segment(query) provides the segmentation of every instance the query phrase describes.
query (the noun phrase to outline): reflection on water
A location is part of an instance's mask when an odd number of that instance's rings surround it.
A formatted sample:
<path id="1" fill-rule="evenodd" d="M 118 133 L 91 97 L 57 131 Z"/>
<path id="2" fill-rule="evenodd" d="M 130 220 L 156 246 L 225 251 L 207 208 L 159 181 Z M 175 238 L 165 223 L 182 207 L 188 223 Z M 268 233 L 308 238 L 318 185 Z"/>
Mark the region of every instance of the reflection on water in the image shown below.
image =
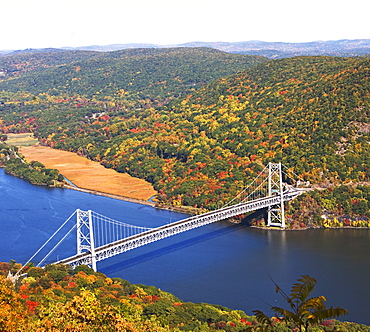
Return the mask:
<path id="1" fill-rule="evenodd" d="M 232 308 L 244 310 L 250 315 L 256 308 L 267 312 L 270 305 L 287 306 L 276 292 L 272 279 L 288 293 L 293 283 L 304 273 L 317 279 L 315 295 L 326 295 L 327 305 L 340 306 L 349 310 L 349 314 L 343 319 L 370 325 L 370 290 L 368 278 L 370 274 L 370 230 L 353 229 L 292 231 L 272 231 L 251 228 L 246 226 L 220 222 L 189 231 L 139 248 L 98 263 L 98 269 L 112 277 L 121 277 L 133 283 L 152 285 L 173 293 L 184 301 L 216 303 Z M 69 216 L 77 208 L 84 210 L 90 209 L 114 219 L 140 226 L 154 227 L 184 218 L 181 214 L 75 191 L 32 186 L 25 181 L 6 175 L 0 169 L 0 261 L 16 260 L 24 263 Z M 55 260 L 64 253 L 75 251 L 73 240 L 60 252 L 55 252 L 50 259 Z"/>

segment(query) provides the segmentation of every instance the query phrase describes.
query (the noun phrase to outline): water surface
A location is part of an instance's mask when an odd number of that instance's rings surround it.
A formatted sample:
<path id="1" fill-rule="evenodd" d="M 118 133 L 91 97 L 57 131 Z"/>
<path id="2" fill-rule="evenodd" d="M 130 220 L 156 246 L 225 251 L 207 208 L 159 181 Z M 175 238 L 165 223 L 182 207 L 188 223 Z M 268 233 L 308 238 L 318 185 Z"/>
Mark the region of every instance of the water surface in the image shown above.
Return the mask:
<path id="1" fill-rule="evenodd" d="M 256 308 L 267 312 L 270 304 L 287 307 L 275 290 L 272 278 L 288 293 L 292 284 L 304 273 L 318 279 L 314 295 L 326 295 L 327 305 L 340 306 L 349 310 L 349 314 L 341 319 L 370 325 L 370 287 L 368 278 L 370 274 L 370 231 L 366 229 L 287 231 L 267 231 L 224 222 L 219 222 L 174 236 L 119 255 L 98 263 L 98 269 L 111 277 L 121 277 L 131 282 L 155 286 L 174 294 L 184 301 L 212 303 L 243 310 L 249 315 Z M 85 210 L 91 209 L 114 219 L 140 226 L 154 227 L 187 217 L 181 214 L 108 198 L 65 189 L 54 189 L 33 186 L 25 181 L 6 175 L 0 168 L 0 262 L 12 259 L 24 263 L 70 215 L 77 208 Z M 49 257 L 48 261 L 56 260 L 61 256 L 75 253 L 75 243 L 72 238 L 65 246 L 59 249 Z"/>

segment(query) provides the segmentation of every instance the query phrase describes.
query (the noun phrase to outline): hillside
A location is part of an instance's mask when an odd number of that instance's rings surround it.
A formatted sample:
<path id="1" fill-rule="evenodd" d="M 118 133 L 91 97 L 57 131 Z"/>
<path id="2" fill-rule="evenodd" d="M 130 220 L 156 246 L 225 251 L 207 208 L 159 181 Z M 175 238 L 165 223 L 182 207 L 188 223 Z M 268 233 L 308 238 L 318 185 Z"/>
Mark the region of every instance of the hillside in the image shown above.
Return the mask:
<path id="1" fill-rule="evenodd" d="M 118 91 L 125 94 L 128 99 L 143 104 L 162 103 L 179 96 L 184 96 L 211 81 L 240 71 L 260 62 L 266 61 L 264 57 L 230 54 L 213 49 L 201 48 L 169 48 L 165 49 L 137 49 L 103 53 L 80 51 L 23 54 L 0 58 L 0 68 L 11 77 L 20 76 L 15 79 L 5 79 L 0 82 L 0 88 L 9 91 L 26 91 L 36 94 L 45 93 L 53 95 L 60 95 L 64 94 L 98 99 L 104 96 L 113 96 Z"/>
<path id="2" fill-rule="evenodd" d="M 100 54 L 99 52 L 77 51 L 69 51 L 45 49 L 43 50 L 27 50 L 15 52 L 0 57 L 0 70 L 4 72 L 5 76 L 0 77 L 0 79 L 19 77 L 31 72 L 38 72 L 38 73 L 44 69 L 65 65 L 75 61 L 85 60 Z"/>
<path id="3" fill-rule="evenodd" d="M 180 103 L 171 106 L 171 112 L 183 117 L 187 113 L 190 127 L 198 132 L 198 137 L 193 139 L 192 149 L 198 150 L 195 157 L 203 166 L 197 171 L 212 179 L 212 173 L 222 179 L 216 183 L 230 192 L 239 185 L 243 175 L 256 163 L 265 165 L 270 161 L 281 162 L 302 176 L 304 180 L 324 186 L 349 182 L 368 182 L 370 174 L 369 165 L 369 119 L 369 75 L 370 63 L 369 59 L 318 57 L 299 57 L 295 58 L 271 61 L 252 68 L 243 73 L 215 82 Z M 175 164 L 171 174 L 181 174 L 181 169 L 186 172 L 187 166 Z M 216 189 L 217 201 L 221 198 L 222 189 Z M 174 181 L 171 188 L 175 188 L 184 181 Z M 185 127 L 183 123 L 176 128 Z"/>
<path id="4" fill-rule="evenodd" d="M 351 183 L 368 185 L 370 173 L 369 162 L 370 121 L 369 116 L 370 58 L 302 57 L 265 61 L 236 74 L 206 84 L 197 76 L 191 75 L 191 69 L 204 66 L 203 58 L 197 49 L 186 50 L 186 54 L 192 54 L 192 65 L 176 55 L 182 50 L 134 50 L 109 54 L 113 59 L 127 56 L 131 61 L 132 51 L 141 58 L 140 65 L 146 81 L 165 72 L 170 73 L 180 61 L 185 67 L 181 81 L 194 84 L 200 83 L 200 88 L 183 98 L 169 98 L 164 106 L 164 94 L 151 85 L 135 93 L 109 95 L 108 87 L 101 99 L 77 96 L 79 91 L 84 91 L 82 84 L 70 85 L 70 89 L 47 90 L 49 79 L 36 88 L 25 85 L 29 90 L 36 89 L 39 94 L 2 92 L 1 96 L 2 131 L 32 131 L 45 144 L 61 149 L 77 152 L 108 167 L 149 181 L 160 194 L 158 199 L 167 204 L 214 208 L 221 206 L 235 196 L 269 162 L 281 162 L 305 180 L 319 187 L 337 186 Z M 349 218 L 369 220 L 369 193 L 355 193 L 347 197 L 349 205 L 360 204 L 361 208 L 346 209 Z M 80 82 L 90 82 L 95 78 L 104 86 L 98 75 L 100 62 L 95 57 L 81 64 Z M 74 65 L 58 68 L 63 83 L 72 76 Z M 23 88 L 20 82 L 27 83 L 27 77 L 23 80 L 11 80 L 1 83 L 1 87 Z M 114 87 L 122 87 L 128 80 L 122 76 L 115 76 L 116 70 L 110 70 L 110 75 L 117 78 Z M 224 59 L 224 54 L 217 51 L 202 50 L 217 60 L 217 55 Z M 317 218 L 328 204 L 319 206 L 310 216 Z M 138 87 L 145 82 L 133 73 L 133 86 Z M 340 205 L 335 205 L 331 197 L 333 213 L 343 211 Z M 144 103 L 144 90 L 154 100 Z M 92 64 L 90 73 L 82 68 L 87 63 Z M 225 62 L 218 67 L 220 75 Z M 148 75 L 153 69 L 158 75 Z M 208 68 L 198 74 L 206 75 Z M 175 62 L 163 61 L 169 57 Z M 53 96 L 55 91 L 64 94 Z M 176 89 L 171 88 L 174 97 Z M 200 56 L 195 58 L 193 52 Z"/>
<path id="5" fill-rule="evenodd" d="M 296 58 L 272 61 L 255 67 L 243 73 L 216 82 L 191 96 L 185 105 L 173 105 L 175 112 L 196 110 L 198 116 L 203 117 L 200 129 L 206 130 L 208 135 L 220 141 L 229 141 L 225 144 L 232 152 L 241 157 L 246 155 L 265 164 L 269 160 L 279 160 L 288 166 L 294 167 L 295 172 L 302 175 L 307 180 L 318 182 L 327 179 L 332 182 L 350 180 L 366 180 L 370 174 L 367 168 L 368 159 L 369 123 L 369 79 L 370 61 L 366 58 L 298 57 Z M 223 110 L 229 115 L 225 122 L 213 130 L 208 129 L 214 118 L 209 114 Z M 245 129 L 242 131 L 233 131 L 233 127 Z M 315 168 L 321 169 L 316 174 Z"/>
<path id="6" fill-rule="evenodd" d="M 171 294 L 151 286 L 139 285 L 134 285 L 125 280 L 117 278 L 110 278 L 85 266 L 80 266 L 73 270 L 67 265 L 48 265 L 44 268 L 30 266 L 25 268 L 28 276 L 14 286 L 6 277 L 9 270 L 14 274 L 22 266 L 12 261 L 8 263 L 0 263 L 0 331 L 26 331 L 83 332 L 104 331 L 108 332 L 121 331 L 133 332 L 202 331 L 211 331 L 215 329 L 231 332 L 238 332 L 251 325 L 255 318 L 247 316 L 243 311 L 229 309 L 221 306 L 202 303 L 183 302 Z"/>
<path id="7" fill-rule="evenodd" d="M 0 262 L 0 330 L 6 332 L 17 331 L 90 332 L 98 331 L 111 332 L 121 331 L 130 332 L 179 332 L 183 331 L 206 332 L 214 331 L 235 332 L 247 331 L 264 328 L 263 324 L 267 320 L 276 331 L 287 331 L 292 325 L 273 317 L 264 321 L 255 316 L 247 316 L 242 310 L 234 310 L 218 305 L 199 303 L 185 302 L 177 298 L 172 294 L 159 289 L 153 286 L 135 285 L 125 280 L 118 278 L 109 278 L 102 273 L 94 271 L 86 266 L 78 266 L 73 270 L 67 265 L 47 265 L 43 268 L 29 265 L 24 268 L 23 272 L 27 272 L 27 276 L 14 284 L 5 277 L 9 271 L 13 274 L 21 268 L 21 265 L 12 260 L 9 264 Z M 327 330 L 353 331 L 366 332 L 370 330 L 369 326 L 330 319 L 319 319 L 313 328 L 319 328 Z M 324 310 L 329 312 L 328 318 L 340 316 L 339 309 L 331 307 Z M 292 324 L 298 328 L 302 325 L 297 322 Z M 318 312 L 315 307 L 312 312 Z M 314 307 L 309 304 L 310 310 Z"/>

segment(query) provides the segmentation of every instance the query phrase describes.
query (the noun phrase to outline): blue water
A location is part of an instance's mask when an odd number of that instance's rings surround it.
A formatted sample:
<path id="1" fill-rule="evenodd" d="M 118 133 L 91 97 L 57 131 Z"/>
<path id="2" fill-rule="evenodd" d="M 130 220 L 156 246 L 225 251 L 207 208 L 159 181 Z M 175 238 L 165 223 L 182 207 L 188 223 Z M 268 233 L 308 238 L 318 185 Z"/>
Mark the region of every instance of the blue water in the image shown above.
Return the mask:
<path id="1" fill-rule="evenodd" d="M 275 281 L 288 293 L 292 284 L 304 273 L 318 279 L 314 295 L 326 295 L 327 305 L 340 306 L 349 310 L 349 314 L 341 319 L 370 325 L 370 283 L 368 278 L 370 274 L 370 230 L 267 231 L 224 222 L 220 222 L 189 231 L 139 248 L 98 263 L 98 269 L 109 276 L 123 278 L 131 282 L 155 286 L 174 294 L 184 301 L 212 303 L 243 310 L 248 314 L 252 314 L 252 310 L 258 309 L 268 312 L 269 304 L 287 307 L 279 295 L 275 294 L 275 288 L 271 278 Z M 6 175 L 0 168 L 0 261 L 14 260 L 25 263 L 60 225 L 78 208 L 85 210 L 90 209 L 117 220 L 140 226 L 154 227 L 186 217 L 182 214 L 66 189 L 55 189 L 33 186 L 25 181 Z M 48 258 L 48 262 L 75 253 L 75 241 L 73 237 Z"/>

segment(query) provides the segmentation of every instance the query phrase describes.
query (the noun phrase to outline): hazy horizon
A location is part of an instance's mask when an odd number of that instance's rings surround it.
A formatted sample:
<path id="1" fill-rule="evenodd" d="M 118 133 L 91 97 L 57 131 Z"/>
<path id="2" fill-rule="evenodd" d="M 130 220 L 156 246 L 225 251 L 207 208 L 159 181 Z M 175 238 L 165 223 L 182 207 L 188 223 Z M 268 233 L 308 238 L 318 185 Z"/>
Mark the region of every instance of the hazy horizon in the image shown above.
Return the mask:
<path id="1" fill-rule="evenodd" d="M 107 0 L 103 2 L 99 0 L 22 0 L 0 1 L 2 6 L 2 16 L 0 26 L 4 32 L 0 41 L 0 50 L 20 50 L 30 48 L 49 48 L 84 47 L 92 45 L 136 44 L 175 45 L 199 41 L 212 42 L 264 41 L 269 42 L 302 43 L 317 41 L 357 40 L 370 38 L 367 14 L 370 8 L 370 3 L 366 0 L 352 0 L 349 6 L 348 2 L 339 3 L 333 0 L 320 1 L 316 0 L 298 2 L 294 0 L 177 0 Z"/>
<path id="2" fill-rule="evenodd" d="M 370 38 L 362 38 L 358 39 L 349 39 L 327 40 L 316 40 L 304 42 L 294 42 L 272 41 L 256 40 L 234 41 L 236 42 L 220 41 L 211 42 L 207 41 L 192 41 L 176 44 L 163 44 L 132 42 L 134 43 L 124 43 L 100 44 L 83 45 L 75 46 L 48 47 L 31 47 L 15 49 L 0 49 L 1 52 L 9 52 L 29 50 L 55 49 L 70 49 L 89 48 L 93 48 L 95 47 L 100 48 L 118 46 L 126 46 L 133 45 L 131 46 L 140 45 L 148 45 L 158 47 L 175 47 L 183 45 L 192 44 L 228 44 L 251 43 L 263 43 L 270 44 L 268 43 L 285 44 L 292 44 L 290 45 L 298 44 L 321 43 L 348 41 L 352 42 L 359 41 L 365 41 L 365 40 L 370 42 Z M 361 45 L 358 46 L 361 47 Z"/>

